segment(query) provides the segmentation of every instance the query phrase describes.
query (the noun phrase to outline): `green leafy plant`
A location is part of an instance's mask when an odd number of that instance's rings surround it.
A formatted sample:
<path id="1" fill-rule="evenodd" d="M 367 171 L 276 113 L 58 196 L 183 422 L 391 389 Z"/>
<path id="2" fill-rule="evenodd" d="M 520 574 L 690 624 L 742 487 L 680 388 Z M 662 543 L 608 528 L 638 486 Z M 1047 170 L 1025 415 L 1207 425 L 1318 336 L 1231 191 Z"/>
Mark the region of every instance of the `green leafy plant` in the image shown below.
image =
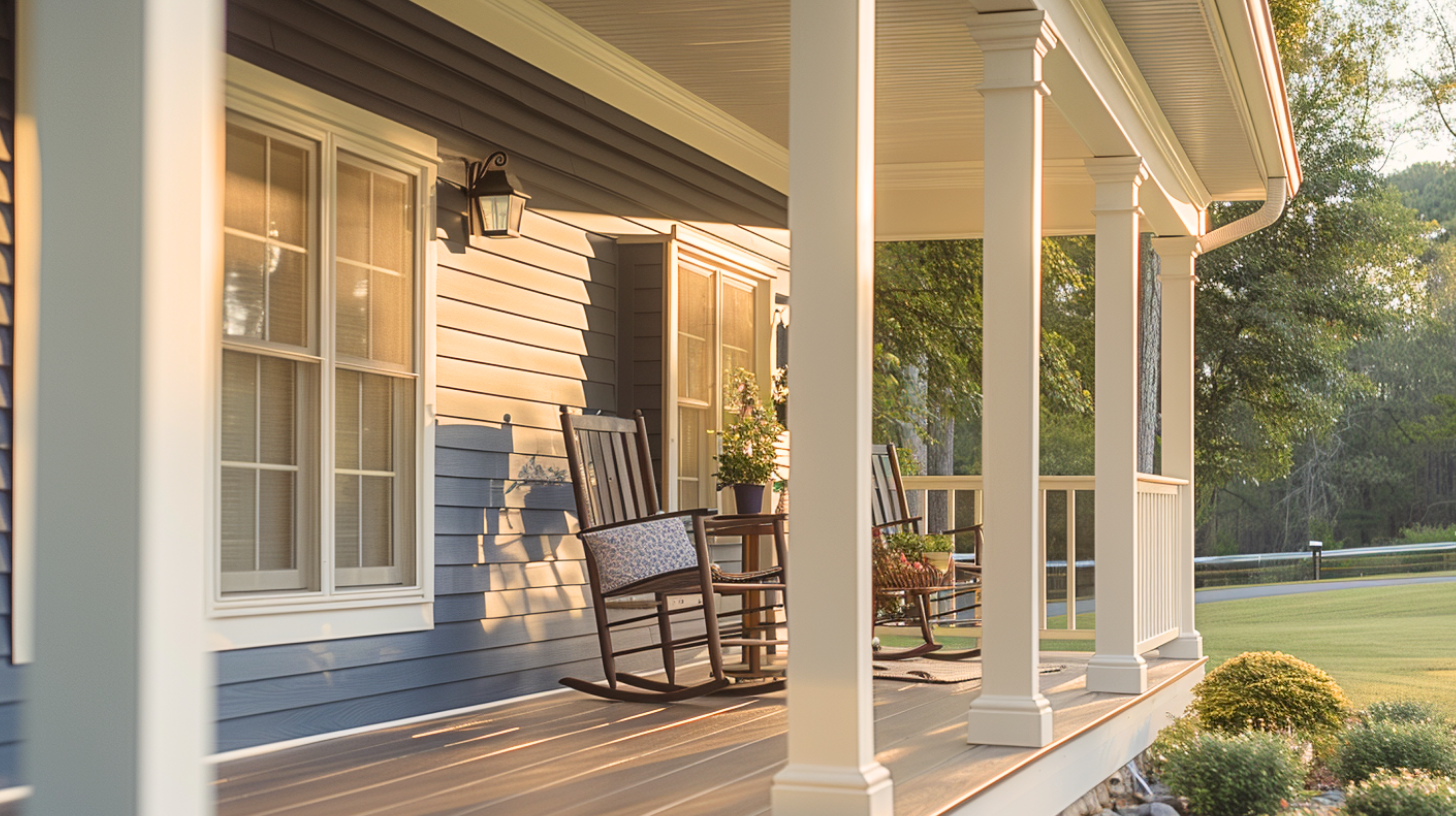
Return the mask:
<path id="1" fill-rule="evenodd" d="M 1329 765 L 1336 777 L 1345 782 L 1358 782 L 1371 777 L 1379 771 L 1404 769 L 1446 776 L 1456 775 L 1456 738 L 1446 726 L 1436 723 L 1378 722 L 1352 728 L 1342 735 Z"/>
<path id="2" fill-rule="evenodd" d="M 927 534 L 921 536 L 922 548 L 923 552 L 953 552 L 955 547 L 954 536 L 938 534 Z"/>
<path id="3" fill-rule="evenodd" d="M 1279 652 L 1246 652 L 1229 660 L 1211 672 L 1195 689 L 1194 711 L 1205 727 L 1233 735 L 1251 729 L 1275 732 L 1292 731 L 1313 737 L 1331 734 L 1342 727 L 1352 707 L 1350 700 L 1330 676 L 1313 665 Z"/>
<path id="4" fill-rule="evenodd" d="M 777 454 L 775 442 L 784 430 L 771 410 L 762 402 L 754 374 L 738 367 L 730 376 L 727 394 L 727 409 L 733 418 L 720 435 L 720 452 L 715 456 L 719 469 L 715 475 L 721 489 L 733 484 L 762 484 L 774 476 Z"/>
<path id="5" fill-rule="evenodd" d="M 1445 718 L 1436 705 L 1432 702 L 1407 699 L 1376 701 L 1359 713 L 1361 721 L 1366 724 L 1383 723 L 1445 723 Z"/>
<path id="6" fill-rule="evenodd" d="M 1448 778 L 1433 777 L 1421 772 L 1399 771 L 1379 773 L 1353 787 L 1348 793 L 1344 812 L 1353 816 L 1450 816 L 1456 812 L 1456 782 Z"/>
<path id="7" fill-rule="evenodd" d="M 1260 816 L 1277 813 L 1304 777 L 1304 771 L 1295 751 L 1279 736 L 1260 732 L 1250 732 L 1233 736 L 1211 733 L 1198 734 L 1170 748 L 1163 763 L 1163 779 L 1176 794 L 1188 797 L 1191 811 L 1202 816 Z"/>
<path id="8" fill-rule="evenodd" d="M 1161 778 L 1164 774 L 1168 757 L 1174 752 L 1182 750 L 1204 732 L 1200 727 L 1196 716 L 1186 715 L 1177 718 L 1168 726 L 1162 730 L 1143 756 L 1143 761 L 1146 769 L 1152 776 Z"/>

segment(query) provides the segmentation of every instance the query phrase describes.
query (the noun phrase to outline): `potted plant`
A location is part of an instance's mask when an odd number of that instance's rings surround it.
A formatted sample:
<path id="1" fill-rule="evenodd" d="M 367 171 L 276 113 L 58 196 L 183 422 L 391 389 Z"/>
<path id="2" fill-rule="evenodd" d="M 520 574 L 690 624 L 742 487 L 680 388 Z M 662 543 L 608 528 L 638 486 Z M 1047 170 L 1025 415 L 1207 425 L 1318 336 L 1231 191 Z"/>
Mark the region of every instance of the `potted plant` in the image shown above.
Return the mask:
<path id="1" fill-rule="evenodd" d="M 948 535 L 924 535 L 908 530 L 902 530 L 885 536 L 885 543 L 891 550 L 903 556 L 903 560 L 913 563 L 923 563 L 936 569 L 939 573 L 944 574 L 949 570 L 954 548 L 954 538 Z"/>
<path id="2" fill-rule="evenodd" d="M 757 513 L 762 511 L 764 485 L 774 474 L 777 455 L 775 443 L 783 429 L 771 409 L 762 403 L 754 374 L 738 367 L 730 376 L 726 407 L 731 418 L 729 425 L 720 433 L 720 452 L 714 457 L 718 464 L 717 478 L 719 490 L 731 485 L 734 489 L 737 511 L 741 513 Z"/>

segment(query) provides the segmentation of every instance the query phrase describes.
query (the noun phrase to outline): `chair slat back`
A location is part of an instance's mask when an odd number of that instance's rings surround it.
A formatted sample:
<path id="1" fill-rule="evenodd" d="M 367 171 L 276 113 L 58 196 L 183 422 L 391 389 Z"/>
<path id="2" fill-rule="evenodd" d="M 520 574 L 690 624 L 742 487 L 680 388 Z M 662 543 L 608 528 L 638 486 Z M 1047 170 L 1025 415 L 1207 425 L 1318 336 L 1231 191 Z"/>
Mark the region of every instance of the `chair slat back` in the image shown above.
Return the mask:
<path id="1" fill-rule="evenodd" d="M 580 525 L 583 529 L 656 515 L 659 509 L 646 434 L 645 421 L 638 410 L 634 419 L 574 414 L 562 407 L 561 420 Z"/>
<path id="2" fill-rule="evenodd" d="M 914 531 L 919 532 L 918 522 L 910 521 L 911 515 L 901 476 L 896 448 L 893 444 L 871 446 L 871 499 L 872 523 L 878 527 L 903 522 L 907 523 Z"/>

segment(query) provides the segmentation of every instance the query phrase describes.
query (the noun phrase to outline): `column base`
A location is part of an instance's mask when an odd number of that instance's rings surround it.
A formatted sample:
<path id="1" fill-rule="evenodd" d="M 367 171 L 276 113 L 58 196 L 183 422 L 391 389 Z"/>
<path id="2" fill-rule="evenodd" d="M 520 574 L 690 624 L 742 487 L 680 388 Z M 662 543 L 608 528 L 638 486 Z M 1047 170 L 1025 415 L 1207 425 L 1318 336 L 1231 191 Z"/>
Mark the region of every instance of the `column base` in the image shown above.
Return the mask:
<path id="1" fill-rule="evenodd" d="M 772 813 L 779 816 L 893 816 L 893 785 L 888 769 L 876 762 L 862 768 L 790 764 L 775 776 L 772 785 Z"/>
<path id="2" fill-rule="evenodd" d="M 1046 698 L 1038 693 L 1030 697 L 982 695 L 971 702 L 968 718 L 968 744 L 1040 748 L 1052 742 L 1052 709 Z"/>
<path id="3" fill-rule="evenodd" d="M 1188 634 L 1181 635 L 1176 639 L 1160 647 L 1158 651 L 1160 657 L 1187 660 L 1195 660 L 1203 657 L 1203 644 L 1200 632 L 1194 631 Z"/>
<path id="4" fill-rule="evenodd" d="M 1124 694 L 1144 694 L 1148 689 L 1146 661 L 1139 655 L 1095 655 L 1089 662 L 1086 675 L 1086 687 L 1088 691 Z"/>

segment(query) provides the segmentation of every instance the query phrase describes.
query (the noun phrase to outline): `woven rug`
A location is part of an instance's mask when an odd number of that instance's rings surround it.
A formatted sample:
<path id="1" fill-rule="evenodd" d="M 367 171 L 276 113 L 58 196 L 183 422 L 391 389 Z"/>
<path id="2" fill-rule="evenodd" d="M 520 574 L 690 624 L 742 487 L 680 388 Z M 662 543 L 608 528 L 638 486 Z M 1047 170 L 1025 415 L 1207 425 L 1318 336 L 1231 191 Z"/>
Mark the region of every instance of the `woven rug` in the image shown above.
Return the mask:
<path id="1" fill-rule="evenodd" d="M 981 660 L 967 660 L 961 661 L 918 658 L 894 661 L 877 661 L 873 663 L 873 675 L 876 679 L 941 684 L 953 684 L 980 679 L 982 672 Z M 1059 664 L 1040 664 L 1039 674 L 1049 674 L 1061 672 L 1066 666 Z"/>

